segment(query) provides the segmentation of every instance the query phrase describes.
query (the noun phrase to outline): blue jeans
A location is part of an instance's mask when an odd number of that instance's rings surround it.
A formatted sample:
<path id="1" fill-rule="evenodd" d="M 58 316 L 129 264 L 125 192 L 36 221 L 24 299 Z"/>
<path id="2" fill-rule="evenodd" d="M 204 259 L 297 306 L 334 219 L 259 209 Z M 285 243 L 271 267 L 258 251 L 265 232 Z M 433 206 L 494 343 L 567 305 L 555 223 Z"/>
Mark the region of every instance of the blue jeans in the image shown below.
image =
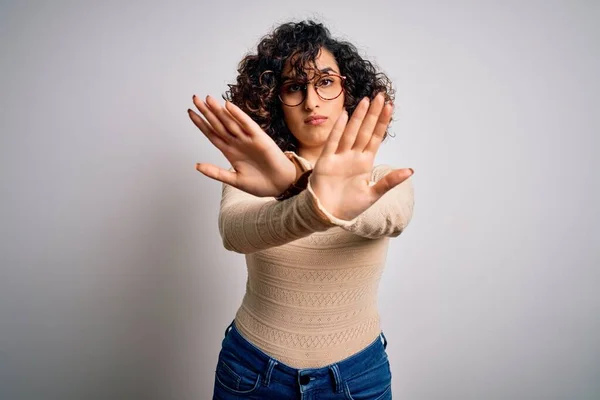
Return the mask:
<path id="1" fill-rule="evenodd" d="M 320 400 L 338 399 L 357 400 L 386 400 L 392 398 L 391 387 L 391 371 L 386 351 L 387 341 L 383 332 L 367 347 L 342 361 L 320 368 L 297 369 L 277 361 L 259 349 L 242 336 L 235 326 L 235 320 L 227 327 L 218 358 L 215 376 L 213 400 L 246 399 L 262 399 L 275 400 L 279 399 Z"/>

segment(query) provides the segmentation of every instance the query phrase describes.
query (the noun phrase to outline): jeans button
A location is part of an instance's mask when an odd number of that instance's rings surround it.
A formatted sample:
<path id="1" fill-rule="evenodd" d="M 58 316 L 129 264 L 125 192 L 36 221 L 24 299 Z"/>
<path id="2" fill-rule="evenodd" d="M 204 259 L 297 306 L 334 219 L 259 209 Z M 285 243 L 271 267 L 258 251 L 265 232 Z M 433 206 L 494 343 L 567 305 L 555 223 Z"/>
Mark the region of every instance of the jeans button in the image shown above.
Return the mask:
<path id="1" fill-rule="evenodd" d="M 309 383 L 311 379 L 310 378 L 309 376 L 305 375 L 304 375 L 300 377 L 300 383 L 303 385 L 305 385 Z"/>

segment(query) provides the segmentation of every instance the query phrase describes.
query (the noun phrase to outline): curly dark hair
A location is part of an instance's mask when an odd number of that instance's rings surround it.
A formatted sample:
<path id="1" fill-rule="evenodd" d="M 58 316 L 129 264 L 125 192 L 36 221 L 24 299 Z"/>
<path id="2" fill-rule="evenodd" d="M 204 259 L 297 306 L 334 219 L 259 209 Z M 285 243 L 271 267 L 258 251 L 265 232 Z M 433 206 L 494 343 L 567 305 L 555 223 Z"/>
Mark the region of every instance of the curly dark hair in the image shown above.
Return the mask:
<path id="1" fill-rule="evenodd" d="M 329 30 L 323 24 L 310 20 L 299 22 L 290 22 L 280 25 L 271 33 L 262 38 L 257 47 L 257 54 L 247 54 L 239 63 L 236 84 L 229 84 L 229 89 L 223 97 L 239 107 L 251 117 L 278 145 L 284 151 L 297 151 L 298 141 L 289 130 L 283 118 L 282 104 L 278 96 L 281 83 L 281 75 L 286 62 L 290 59 L 291 66 L 298 76 L 306 76 L 303 67 L 307 65 L 314 65 L 320 49 L 324 48 L 331 52 L 339 66 L 341 74 L 346 76 L 345 85 L 345 101 L 344 106 L 350 117 L 362 98 L 367 97 L 372 99 L 381 91 L 387 101 L 394 101 L 394 92 L 390 80 L 384 73 L 378 72 L 371 62 L 362 58 L 353 44 L 332 38 Z M 387 130 L 384 139 L 388 135 Z"/>

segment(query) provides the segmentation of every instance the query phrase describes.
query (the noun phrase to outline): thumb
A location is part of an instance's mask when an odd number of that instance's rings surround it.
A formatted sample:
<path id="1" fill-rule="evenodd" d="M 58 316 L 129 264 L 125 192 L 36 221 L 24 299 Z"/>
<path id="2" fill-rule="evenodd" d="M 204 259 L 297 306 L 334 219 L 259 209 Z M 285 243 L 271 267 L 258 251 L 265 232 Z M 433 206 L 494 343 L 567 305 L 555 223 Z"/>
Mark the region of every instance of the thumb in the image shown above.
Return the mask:
<path id="1" fill-rule="evenodd" d="M 235 184 L 237 181 L 237 174 L 231 171 L 226 170 L 218 167 L 214 165 L 206 163 L 196 163 L 196 170 L 197 170 L 206 176 L 210 178 L 227 184 L 232 186 L 236 186 Z"/>
<path id="2" fill-rule="evenodd" d="M 386 193 L 407 179 L 414 174 L 414 170 L 411 168 L 404 168 L 402 169 L 397 169 L 390 172 L 380 179 L 376 184 L 372 186 L 372 189 L 378 199 Z"/>

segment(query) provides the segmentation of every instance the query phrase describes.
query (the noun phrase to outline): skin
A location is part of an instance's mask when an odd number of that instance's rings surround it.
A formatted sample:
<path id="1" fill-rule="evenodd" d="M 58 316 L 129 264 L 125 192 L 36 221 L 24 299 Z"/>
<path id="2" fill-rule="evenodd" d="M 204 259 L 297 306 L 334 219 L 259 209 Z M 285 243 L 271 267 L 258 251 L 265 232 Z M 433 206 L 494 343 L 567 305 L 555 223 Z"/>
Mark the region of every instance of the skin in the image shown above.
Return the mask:
<path id="1" fill-rule="evenodd" d="M 208 95 L 205 102 L 194 95 L 192 100 L 204 118 L 188 108 L 188 114 L 192 121 L 204 134 L 212 144 L 220 150 L 235 170 L 230 171 L 208 163 L 197 163 L 195 168 L 209 178 L 228 184 L 253 195 L 263 197 L 270 196 L 274 197 L 280 194 L 294 182 L 298 174 L 295 166 L 285 155 L 271 138 L 249 116 L 236 106 L 228 101 L 224 108 L 213 98 Z"/>
<path id="2" fill-rule="evenodd" d="M 309 180 L 316 196 L 321 202 L 322 206 L 334 216 L 343 220 L 351 220 L 365 211 L 386 193 L 415 173 L 411 168 L 395 169 L 386 175 L 372 186 L 370 179 L 376 155 L 391 119 L 393 106 L 385 103 L 383 94 L 378 94 L 371 103 L 367 97 L 361 101 L 355 110 L 352 119 L 348 122 L 348 113 L 344 111 L 334 126 L 316 163 Z"/>
<path id="3" fill-rule="evenodd" d="M 309 181 L 313 191 L 325 209 L 339 219 L 352 220 L 366 210 L 387 192 L 410 177 L 415 172 L 409 168 L 393 170 L 375 184 L 370 183 L 374 160 L 392 116 L 393 106 L 385 103 L 384 96 L 380 93 L 371 101 L 365 97 L 357 106 L 350 121 L 343 105 L 343 97 L 327 101 L 319 98 L 312 85 L 308 85 L 306 100 L 298 106 L 284 109 L 284 116 L 289 129 L 299 142 L 299 154 L 315 165 Z M 235 170 L 231 172 L 210 164 L 202 163 L 197 164 L 197 169 L 206 176 L 231 185 L 256 196 L 277 196 L 293 182 L 297 175 L 295 168 L 271 138 L 245 113 L 228 101 L 223 107 L 208 95 L 205 103 L 194 95 L 194 103 L 205 119 L 191 110 L 187 112 L 194 123 L 231 163 Z M 325 49 L 315 61 L 318 68 L 338 66 Z M 313 114 L 328 116 L 327 122 L 319 126 L 305 125 L 304 119 Z M 306 73 L 311 79 L 311 69 L 307 68 Z"/>
<path id="4" fill-rule="evenodd" d="M 299 143 L 298 154 L 302 157 L 315 164 L 336 121 L 344 111 L 344 93 L 332 100 L 323 100 L 318 95 L 313 84 L 308 84 L 304 102 L 297 106 L 293 107 L 282 105 L 285 123 Z M 322 47 L 315 61 L 315 68 L 321 71 L 328 70 L 332 73 L 341 75 L 339 67 L 332 53 Z M 328 117 L 324 123 L 319 125 L 311 125 L 304 122 L 306 118 L 313 115 L 322 115 Z M 289 60 L 284 67 L 282 73 L 283 77 L 294 77 Z M 305 70 L 309 81 L 315 78 L 315 70 L 308 65 Z"/>

